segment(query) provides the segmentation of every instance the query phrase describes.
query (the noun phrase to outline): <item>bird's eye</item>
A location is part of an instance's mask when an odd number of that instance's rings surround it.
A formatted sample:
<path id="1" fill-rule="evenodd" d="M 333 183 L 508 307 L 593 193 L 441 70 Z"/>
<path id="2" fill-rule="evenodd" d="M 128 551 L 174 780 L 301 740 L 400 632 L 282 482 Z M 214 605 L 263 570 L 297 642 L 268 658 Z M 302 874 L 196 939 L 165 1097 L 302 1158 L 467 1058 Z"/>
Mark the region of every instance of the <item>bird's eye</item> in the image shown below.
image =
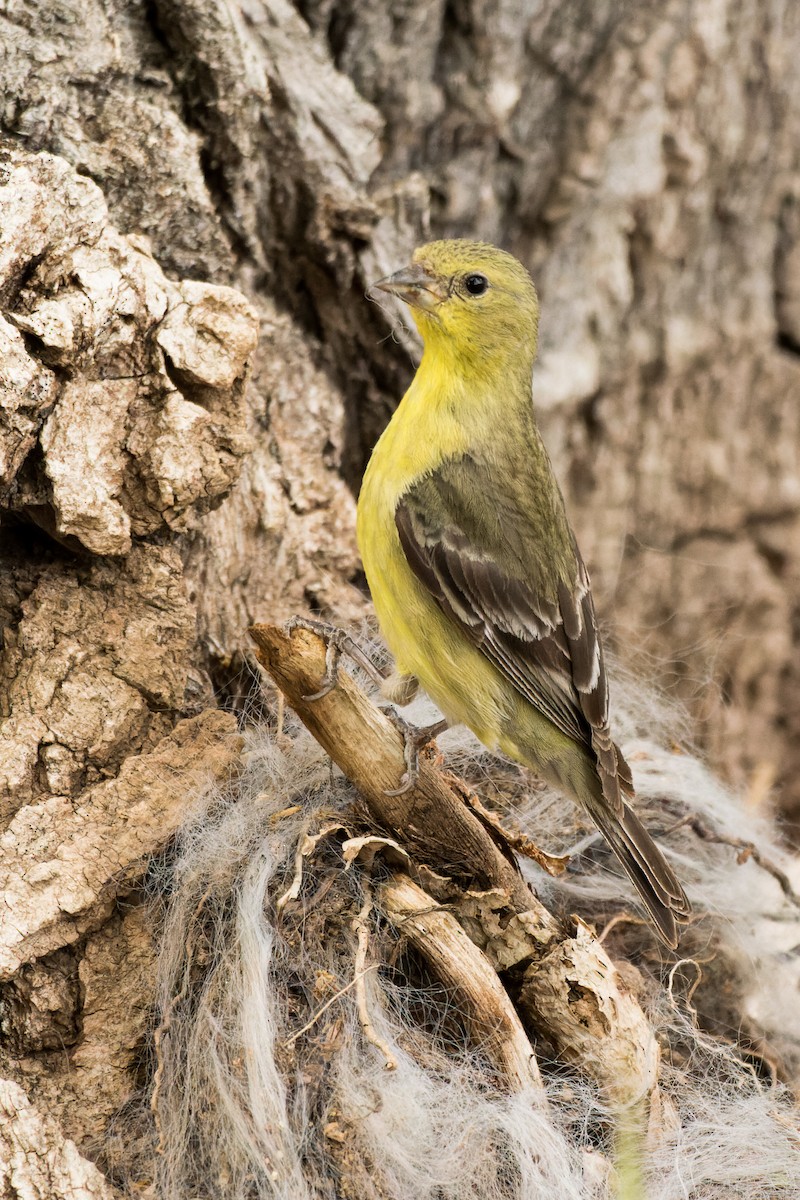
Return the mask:
<path id="1" fill-rule="evenodd" d="M 464 281 L 465 288 L 471 296 L 479 296 L 485 293 L 489 285 L 487 278 L 482 274 L 474 273 L 467 276 Z"/>

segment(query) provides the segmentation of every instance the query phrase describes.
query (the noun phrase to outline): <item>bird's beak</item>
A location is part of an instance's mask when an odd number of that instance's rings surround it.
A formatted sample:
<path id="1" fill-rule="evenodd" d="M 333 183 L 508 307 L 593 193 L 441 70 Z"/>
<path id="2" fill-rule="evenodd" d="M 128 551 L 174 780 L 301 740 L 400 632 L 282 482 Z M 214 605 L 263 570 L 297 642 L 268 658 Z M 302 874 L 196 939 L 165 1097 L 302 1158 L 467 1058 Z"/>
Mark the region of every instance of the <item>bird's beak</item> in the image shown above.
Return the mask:
<path id="1" fill-rule="evenodd" d="M 420 264 L 413 264 L 376 282 L 373 286 L 392 295 L 396 295 L 410 305 L 431 311 L 448 296 L 444 281 L 426 271 Z"/>

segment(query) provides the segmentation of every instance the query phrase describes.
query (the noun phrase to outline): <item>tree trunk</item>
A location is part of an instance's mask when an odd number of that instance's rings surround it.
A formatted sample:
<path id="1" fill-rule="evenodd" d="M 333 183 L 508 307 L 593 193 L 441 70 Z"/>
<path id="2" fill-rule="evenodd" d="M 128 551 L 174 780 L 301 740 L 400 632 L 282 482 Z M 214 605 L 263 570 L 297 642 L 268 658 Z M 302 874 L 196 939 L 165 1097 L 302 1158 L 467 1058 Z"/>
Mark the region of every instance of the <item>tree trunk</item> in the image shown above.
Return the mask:
<path id="1" fill-rule="evenodd" d="M 0 1178 L 12 1196 L 115 1196 L 153 1155 L 153 1130 L 132 1100 L 152 1076 L 153 971 L 159 943 L 147 902 L 190 798 L 239 769 L 242 725 L 260 706 L 246 628 L 308 611 L 352 628 L 370 614 L 354 540 L 354 497 L 370 449 L 412 374 L 415 337 L 364 297 L 370 282 L 405 263 L 415 244 L 434 236 L 473 236 L 503 244 L 529 265 L 542 299 L 541 348 L 533 386 L 539 417 L 594 584 L 597 607 L 620 662 L 688 704 L 693 738 L 723 777 L 761 804 L 772 786 L 789 819 L 800 812 L 800 7 L 757 0 L 545 0 L 402 1 L 290 0 L 12 3 L 0 12 L 4 88 L 0 113 L 0 628 L 0 855 L 8 915 L 0 924 L 0 1070 L 7 1121 L 0 1136 Z"/>

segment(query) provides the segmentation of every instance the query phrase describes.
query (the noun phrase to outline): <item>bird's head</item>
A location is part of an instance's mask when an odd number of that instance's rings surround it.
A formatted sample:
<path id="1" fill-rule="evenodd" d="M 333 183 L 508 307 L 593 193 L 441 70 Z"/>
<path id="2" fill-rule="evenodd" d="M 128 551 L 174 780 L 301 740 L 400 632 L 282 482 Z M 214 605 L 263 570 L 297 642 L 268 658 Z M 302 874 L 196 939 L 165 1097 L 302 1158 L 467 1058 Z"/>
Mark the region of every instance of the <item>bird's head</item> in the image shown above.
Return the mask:
<path id="1" fill-rule="evenodd" d="M 500 364 L 512 357 L 532 363 L 536 348 L 539 307 L 536 291 L 527 270 L 511 255 L 489 244 L 464 240 L 446 240 L 429 243 L 417 249 L 409 266 L 379 281 L 375 286 L 407 302 L 427 349 L 443 352 L 450 357 L 475 364 Z"/>

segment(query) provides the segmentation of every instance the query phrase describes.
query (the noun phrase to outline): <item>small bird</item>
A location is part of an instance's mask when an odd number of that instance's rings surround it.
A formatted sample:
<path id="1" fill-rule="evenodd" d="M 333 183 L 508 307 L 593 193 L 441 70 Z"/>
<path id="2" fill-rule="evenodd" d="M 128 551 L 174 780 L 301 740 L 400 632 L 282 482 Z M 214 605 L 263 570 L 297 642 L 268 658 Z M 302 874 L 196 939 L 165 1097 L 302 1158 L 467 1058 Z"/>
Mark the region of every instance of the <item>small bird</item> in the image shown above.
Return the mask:
<path id="1" fill-rule="evenodd" d="M 377 287 L 407 302 L 425 347 L 415 378 L 374 449 L 358 500 L 357 539 L 380 627 L 395 661 L 395 671 L 384 690 L 389 699 L 406 704 L 420 682 L 450 724 L 465 723 L 489 749 L 498 749 L 528 767 L 585 808 L 625 868 L 663 941 L 674 949 L 678 943 L 677 923 L 687 920 L 691 909 L 680 882 L 627 802 L 634 794 L 630 769 L 610 734 L 606 675 L 588 575 L 566 515 L 564 501 L 534 419 L 532 375 L 537 346 L 539 303 L 530 275 L 514 257 L 488 244 L 460 239 L 432 242 L 416 250 L 410 266 L 378 282 Z"/>

